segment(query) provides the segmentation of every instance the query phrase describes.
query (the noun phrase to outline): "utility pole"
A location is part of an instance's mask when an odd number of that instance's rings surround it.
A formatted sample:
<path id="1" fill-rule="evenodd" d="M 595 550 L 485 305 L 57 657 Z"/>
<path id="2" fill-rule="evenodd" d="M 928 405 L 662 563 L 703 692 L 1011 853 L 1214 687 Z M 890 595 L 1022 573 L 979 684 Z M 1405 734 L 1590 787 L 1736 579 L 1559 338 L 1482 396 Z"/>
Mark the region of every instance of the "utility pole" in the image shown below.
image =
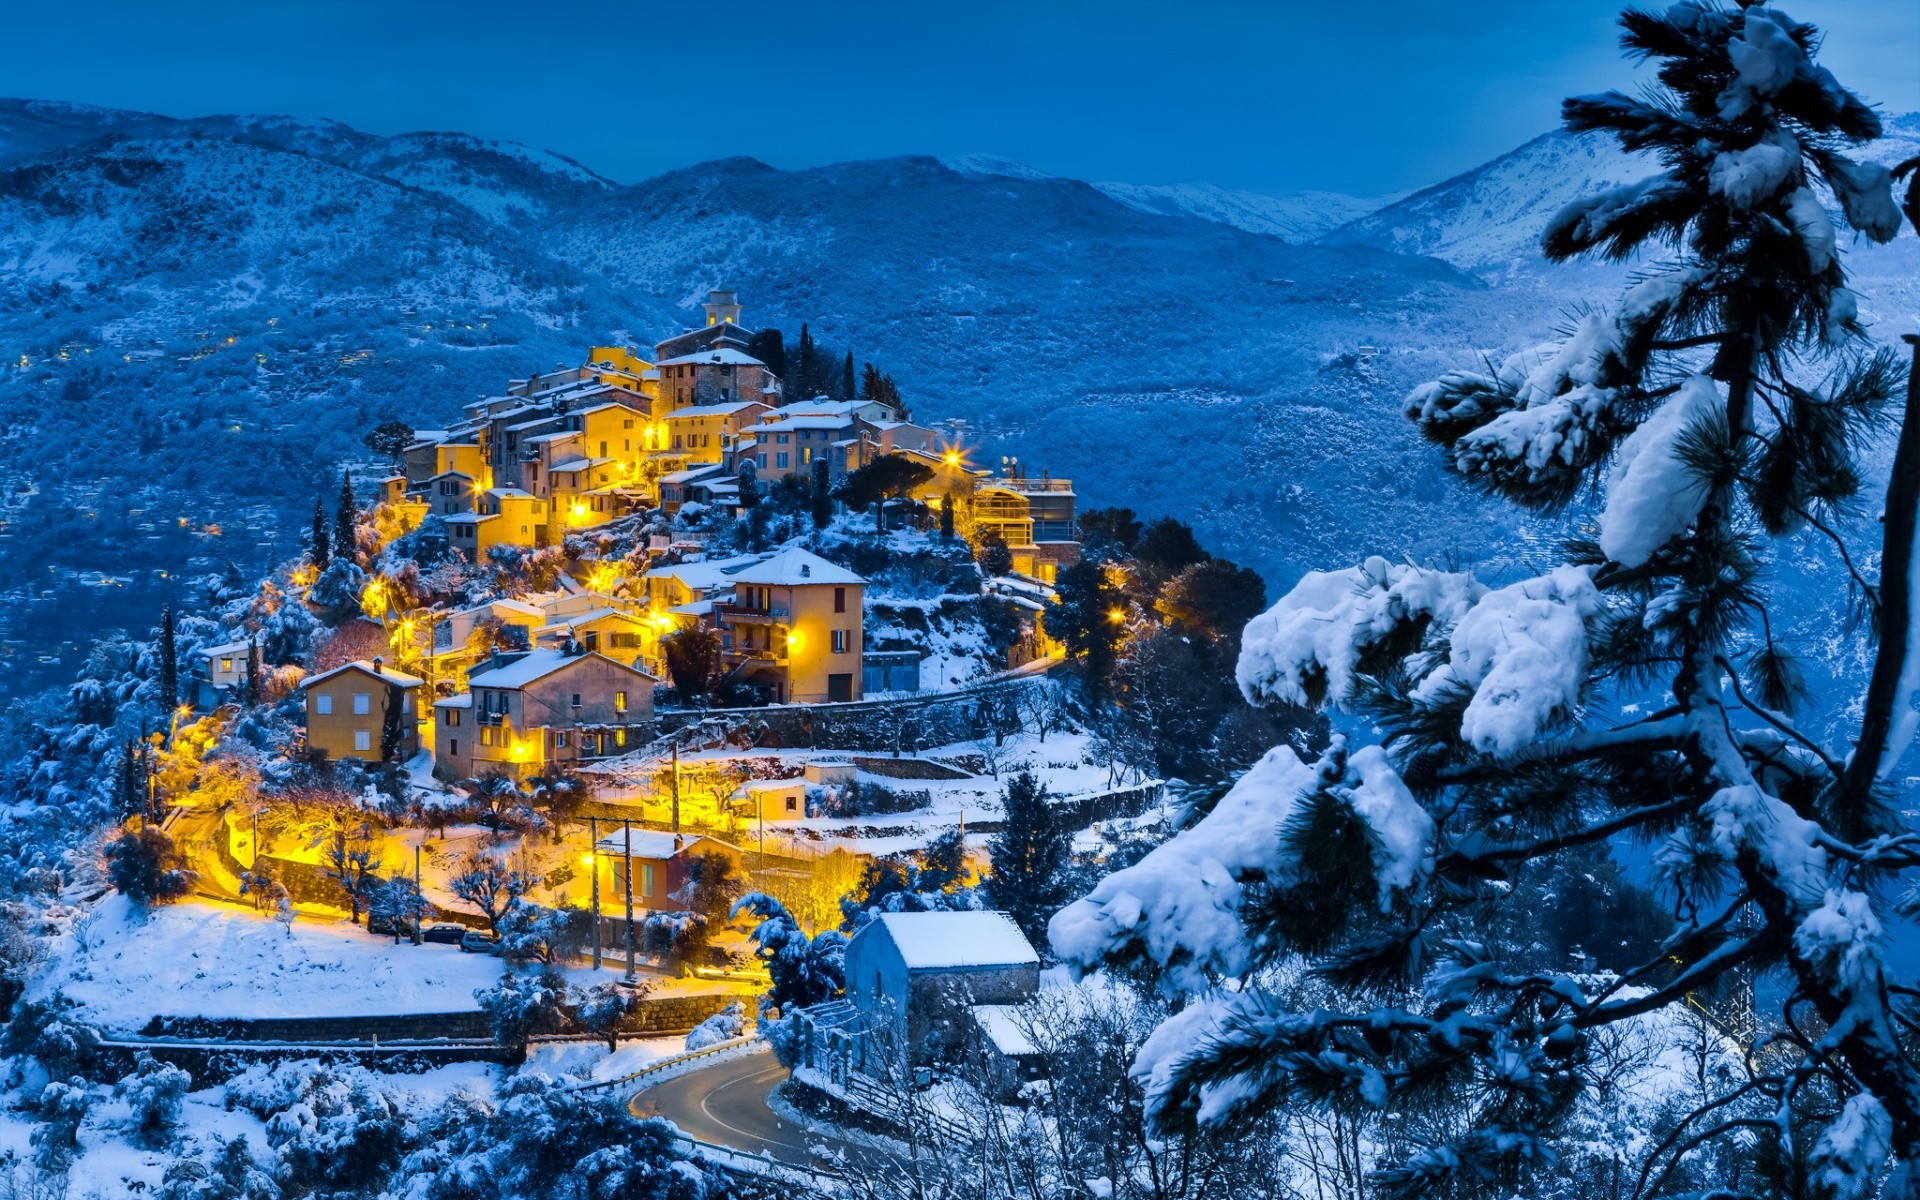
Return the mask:
<path id="1" fill-rule="evenodd" d="M 591 876 L 591 902 L 593 926 L 593 966 L 597 970 L 603 966 L 600 890 L 598 874 L 597 843 L 597 820 L 589 816 L 590 836 L 589 868 Z"/>
<path id="2" fill-rule="evenodd" d="M 636 951 L 633 922 L 631 821 L 626 819 L 623 823 L 623 852 L 625 864 L 624 880 L 625 904 L 625 942 L 626 966 L 625 981 L 630 984 L 637 982 L 635 955 Z"/>
<path id="3" fill-rule="evenodd" d="M 417 841 L 414 850 L 414 882 L 415 892 L 412 917 L 412 932 L 411 939 L 415 945 L 421 945 L 423 932 L 422 928 L 426 908 L 426 904 L 421 887 L 421 846 Z"/>
<path id="4" fill-rule="evenodd" d="M 680 818 L 680 787 L 678 741 L 672 743 L 671 788 L 671 801 L 672 805 L 671 818 L 672 831 L 677 837 L 681 831 Z"/>

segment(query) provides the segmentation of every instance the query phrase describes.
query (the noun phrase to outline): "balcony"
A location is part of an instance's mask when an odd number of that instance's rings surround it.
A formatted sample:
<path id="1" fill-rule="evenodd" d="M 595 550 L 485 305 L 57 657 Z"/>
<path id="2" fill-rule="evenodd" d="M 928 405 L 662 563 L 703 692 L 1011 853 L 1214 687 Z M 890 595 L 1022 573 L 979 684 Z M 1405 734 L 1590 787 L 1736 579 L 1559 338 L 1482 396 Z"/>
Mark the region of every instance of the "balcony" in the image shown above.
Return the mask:
<path id="1" fill-rule="evenodd" d="M 788 607 L 783 605 L 773 605 L 763 608 L 744 605 L 734 602 L 719 602 L 715 604 L 716 617 L 724 623 L 735 623 L 740 622 L 761 624 L 786 623 L 792 618 Z"/>

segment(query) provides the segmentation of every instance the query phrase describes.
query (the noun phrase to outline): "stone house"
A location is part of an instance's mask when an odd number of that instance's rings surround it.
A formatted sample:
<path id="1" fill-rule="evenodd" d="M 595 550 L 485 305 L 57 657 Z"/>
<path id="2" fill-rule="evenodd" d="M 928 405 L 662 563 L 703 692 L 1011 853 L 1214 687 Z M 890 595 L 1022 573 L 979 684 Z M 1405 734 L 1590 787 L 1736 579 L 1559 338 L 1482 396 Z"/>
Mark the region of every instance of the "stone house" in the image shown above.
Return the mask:
<path id="1" fill-rule="evenodd" d="M 1000 912 L 946 911 L 881 914 L 857 931 L 846 948 L 847 997 L 861 1017 L 860 1045 L 855 1046 L 856 1059 L 906 1057 L 908 1066 L 919 1066 L 947 1059 L 961 1049 L 974 1026 L 974 1005 L 1016 1005 L 1037 993 L 1040 967 L 1037 953 L 1011 918 Z"/>

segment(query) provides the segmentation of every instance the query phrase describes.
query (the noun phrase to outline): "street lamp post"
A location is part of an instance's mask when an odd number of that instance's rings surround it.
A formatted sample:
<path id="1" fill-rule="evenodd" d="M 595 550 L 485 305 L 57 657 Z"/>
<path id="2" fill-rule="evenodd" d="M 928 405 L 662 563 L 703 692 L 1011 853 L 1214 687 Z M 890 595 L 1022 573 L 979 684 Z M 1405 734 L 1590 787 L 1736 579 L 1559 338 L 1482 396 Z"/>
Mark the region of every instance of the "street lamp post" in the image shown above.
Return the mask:
<path id="1" fill-rule="evenodd" d="M 625 864 L 624 880 L 625 906 L 625 941 L 626 963 L 625 981 L 631 984 L 637 982 L 636 962 L 635 957 L 636 952 L 633 921 L 631 832 L 631 821 L 626 819 L 623 823 L 623 852 Z"/>
<path id="2" fill-rule="evenodd" d="M 588 862 L 591 879 L 591 901 L 593 928 L 593 964 L 596 971 L 603 966 L 600 888 L 598 876 L 597 845 L 597 819 L 589 817 L 590 847 Z"/>

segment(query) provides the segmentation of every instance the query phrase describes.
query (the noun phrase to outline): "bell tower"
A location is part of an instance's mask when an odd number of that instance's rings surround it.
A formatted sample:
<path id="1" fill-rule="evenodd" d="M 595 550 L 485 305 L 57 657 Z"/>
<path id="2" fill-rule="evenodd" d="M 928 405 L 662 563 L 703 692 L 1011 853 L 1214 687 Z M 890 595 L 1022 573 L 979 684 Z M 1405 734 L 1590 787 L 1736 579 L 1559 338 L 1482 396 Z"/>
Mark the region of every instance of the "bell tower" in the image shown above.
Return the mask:
<path id="1" fill-rule="evenodd" d="M 729 290 L 710 290 L 704 306 L 707 325 L 727 324 L 738 325 L 742 307 L 737 303 L 735 291 Z"/>

